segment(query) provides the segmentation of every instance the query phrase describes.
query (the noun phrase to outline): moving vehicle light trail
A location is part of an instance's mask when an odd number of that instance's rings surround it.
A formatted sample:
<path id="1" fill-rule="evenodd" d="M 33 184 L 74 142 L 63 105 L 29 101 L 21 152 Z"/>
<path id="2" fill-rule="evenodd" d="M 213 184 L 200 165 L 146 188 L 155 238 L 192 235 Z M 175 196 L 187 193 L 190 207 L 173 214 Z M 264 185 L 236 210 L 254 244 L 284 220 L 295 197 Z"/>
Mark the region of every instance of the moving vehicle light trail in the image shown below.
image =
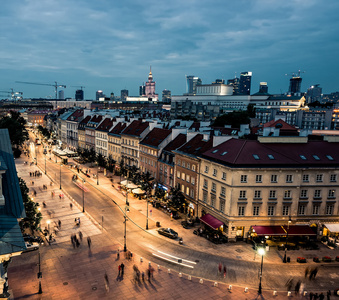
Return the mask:
<path id="1" fill-rule="evenodd" d="M 187 264 L 183 264 L 182 261 L 184 261 L 191 264 L 196 264 L 196 262 L 191 261 L 183 259 L 180 258 L 166 253 L 161 251 L 157 251 L 160 253 L 164 255 L 165 256 L 158 255 L 160 254 L 152 253 L 152 255 L 159 258 L 170 262 L 176 264 L 190 268 L 194 268 L 195 267 Z M 169 259 L 172 258 L 176 259 L 178 260 Z M 166 256 L 168 257 L 165 257 Z M 169 257 L 171 258 L 168 258 Z"/>

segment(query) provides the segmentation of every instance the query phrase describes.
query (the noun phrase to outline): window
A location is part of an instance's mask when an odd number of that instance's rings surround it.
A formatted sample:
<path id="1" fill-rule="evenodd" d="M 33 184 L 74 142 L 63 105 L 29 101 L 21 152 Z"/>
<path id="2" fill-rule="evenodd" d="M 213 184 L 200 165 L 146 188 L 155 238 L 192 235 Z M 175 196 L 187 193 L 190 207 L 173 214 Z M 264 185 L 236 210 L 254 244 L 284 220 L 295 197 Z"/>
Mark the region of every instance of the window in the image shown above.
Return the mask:
<path id="1" fill-rule="evenodd" d="M 255 160 L 259 160 L 260 159 L 258 155 L 254 154 L 253 155 L 253 156 Z"/>
<path id="2" fill-rule="evenodd" d="M 190 169 L 190 163 L 187 163 L 186 166 L 187 169 Z"/>
<path id="3" fill-rule="evenodd" d="M 208 182 L 205 178 L 204 181 L 203 187 L 206 189 L 208 189 Z"/>
<path id="4" fill-rule="evenodd" d="M 337 180 L 337 175 L 335 174 L 331 174 L 330 177 L 330 182 L 336 182 Z"/>
<path id="5" fill-rule="evenodd" d="M 217 175 L 217 169 L 213 169 L 213 176 L 216 177 Z"/>
<path id="6" fill-rule="evenodd" d="M 192 167 L 192 171 L 195 171 L 196 169 L 196 167 L 193 163 Z"/>
<path id="7" fill-rule="evenodd" d="M 223 212 L 225 211 L 225 199 L 221 199 L 219 200 L 220 202 L 220 211 Z"/>
<path id="8" fill-rule="evenodd" d="M 268 154 L 269 159 L 274 160 L 275 159 L 274 156 L 269 154 L 269 156 Z"/>
<path id="9" fill-rule="evenodd" d="M 261 183 L 262 181 L 262 175 L 256 175 L 256 183 Z"/>
<path id="10" fill-rule="evenodd" d="M 222 180 L 226 180 L 226 172 L 222 172 Z"/>
<path id="11" fill-rule="evenodd" d="M 206 191 L 203 191 L 203 202 L 206 203 L 207 201 L 207 197 L 208 195 Z"/>
<path id="12" fill-rule="evenodd" d="M 286 190 L 284 193 L 284 199 L 291 199 L 291 191 L 290 190 Z"/>
<path id="13" fill-rule="evenodd" d="M 320 160 L 320 159 L 317 155 L 313 155 L 314 159 L 316 160 Z"/>
<path id="14" fill-rule="evenodd" d="M 261 191 L 260 190 L 256 190 L 255 192 L 254 190 L 254 199 L 261 199 Z"/>
<path id="15" fill-rule="evenodd" d="M 293 176 L 291 175 L 286 175 L 286 182 L 289 183 L 293 182 Z"/>
<path id="16" fill-rule="evenodd" d="M 193 177 L 191 177 L 191 184 L 194 185 L 195 185 L 195 178 Z"/>
<path id="17" fill-rule="evenodd" d="M 332 204 L 327 204 L 326 207 L 326 212 L 325 210 L 326 215 L 333 215 L 334 209 L 334 205 Z"/>
<path id="18" fill-rule="evenodd" d="M 220 194 L 221 196 L 225 196 L 226 192 L 226 188 L 225 187 L 221 187 L 221 191 Z"/>
<path id="19" fill-rule="evenodd" d="M 238 216 L 244 216 L 245 208 L 245 206 L 239 206 L 238 209 Z"/>
<path id="20" fill-rule="evenodd" d="M 321 198 L 321 190 L 315 190 L 314 193 L 314 198 Z"/>
<path id="21" fill-rule="evenodd" d="M 212 183 L 212 190 L 211 188 L 212 192 L 216 192 L 216 184 L 214 183 Z"/>
<path id="22" fill-rule="evenodd" d="M 301 190 L 300 197 L 301 198 L 308 198 L 308 191 L 306 190 Z"/>
<path id="23" fill-rule="evenodd" d="M 180 174 L 181 175 L 179 170 L 178 172 L 177 170 L 177 178 L 180 178 Z"/>
<path id="24" fill-rule="evenodd" d="M 241 175 L 241 181 L 240 179 L 241 183 L 246 183 L 247 181 L 247 175 Z"/>
<path id="25" fill-rule="evenodd" d="M 271 175 L 271 181 L 272 183 L 276 183 L 277 181 L 277 175 Z"/>
<path id="26" fill-rule="evenodd" d="M 319 207 L 321 207 L 317 204 L 314 204 L 313 207 L 312 214 L 314 215 L 318 215 L 319 213 Z"/>
<path id="27" fill-rule="evenodd" d="M 335 198 L 335 190 L 331 189 L 328 191 L 328 198 Z"/>
<path id="28" fill-rule="evenodd" d="M 307 159 L 304 155 L 300 155 L 300 158 L 304 160 L 308 160 Z"/>
<path id="29" fill-rule="evenodd" d="M 303 177 L 303 182 L 309 182 L 309 175 L 308 174 L 304 174 Z"/>
<path id="30" fill-rule="evenodd" d="M 209 167 L 207 166 L 205 166 L 205 173 L 208 173 L 209 169 Z"/>
<path id="31" fill-rule="evenodd" d="M 275 206 L 268 206 L 268 216 L 273 216 L 274 214 Z"/>
<path id="32" fill-rule="evenodd" d="M 186 187 L 186 195 L 189 195 L 189 187 Z"/>
<path id="33" fill-rule="evenodd" d="M 181 185 L 181 192 L 184 193 L 185 192 L 184 188 L 185 190 L 185 186 L 183 185 Z"/>
<path id="34" fill-rule="evenodd" d="M 276 199 L 276 191 L 274 190 L 270 190 L 269 195 L 269 199 Z"/>
<path id="35" fill-rule="evenodd" d="M 254 206 L 253 209 L 253 216 L 258 216 L 259 214 L 259 206 Z"/>
<path id="36" fill-rule="evenodd" d="M 179 167 L 181 164 L 181 160 L 179 159 L 177 164 L 178 164 Z"/>
<path id="37" fill-rule="evenodd" d="M 329 160 L 333 161 L 335 159 L 330 155 L 326 155 L 326 156 Z"/>
<path id="38" fill-rule="evenodd" d="M 182 167 L 185 168 L 185 163 L 186 162 L 182 161 Z"/>
<path id="39" fill-rule="evenodd" d="M 215 207 L 216 201 L 216 196 L 213 194 L 211 194 L 211 206 L 214 207 Z"/>
<path id="40" fill-rule="evenodd" d="M 323 180 L 323 174 L 317 174 L 316 177 L 316 182 L 322 182 Z"/>
<path id="41" fill-rule="evenodd" d="M 180 174 L 182 175 L 181 178 L 183 180 L 185 180 L 185 173 Z"/>
<path id="42" fill-rule="evenodd" d="M 290 206 L 286 205 L 284 205 L 283 208 L 282 215 L 284 216 L 288 216 L 289 214 L 289 210 Z"/>
<path id="43" fill-rule="evenodd" d="M 189 184 L 190 180 L 190 175 L 187 175 L 186 178 L 186 180 Z"/>
<path id="44" fill-rule="evenodd" d="M 246 191 L 245 190 L 241 190 L 239 194 L 239 199 L 246 199 Z"/>
<path id="45" fill-rule="evenodd" d="M 298 208 L 298 215 L 305 215 L 306 207 L 305 205 L 300 204 Z"/>

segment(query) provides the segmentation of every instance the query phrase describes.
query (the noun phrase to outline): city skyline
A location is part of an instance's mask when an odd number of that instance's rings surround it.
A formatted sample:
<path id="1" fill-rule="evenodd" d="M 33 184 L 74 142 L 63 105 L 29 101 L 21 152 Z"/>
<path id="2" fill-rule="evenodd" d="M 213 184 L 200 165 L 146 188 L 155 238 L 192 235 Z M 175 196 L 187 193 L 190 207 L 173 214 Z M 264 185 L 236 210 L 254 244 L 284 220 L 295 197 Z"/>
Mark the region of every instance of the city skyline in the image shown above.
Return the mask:
<path id="1" fill-rule="evenodd" d="M 253 72 L 251 94 L 259 91 L 259 82 L 268 82 L 268 93 L 284 93 L 288 91 L 290 75 L 301 70 L 303 79 L 300 91 L 305 92 L 309 86 L 319 83 L 325 93 L 337 92 L 336 72 L 339 62 L 336 58 L 338 21 L 336 15 L 339 5 L 335 0 L 327 1 L 325 6 L 321 0 L 292 0 L 281 2 L 264 0 L 252 1 L 239 1 L 226 6 L 222 0 L 211 4 L 200 1 L 171 2 L 171 6 L 161 1 L 129 1 L 122 3 L 79 1 L 35 1 L 23 2 L 17 0 L 3 3 L 0 18 L 2 24 L 1 39 L 1 61 L 0 90 L 8 91 L 12 88 L 23 93 L 24 97 L 54 97 L 54 87 L 20 84 L 14 81 L 23 81 L 50 84 L 57 83 L 68 86 L 64 91 L 65 97 L 75 97 L 76 86 L 84 86 L 85 99 L 94 99 L 96 90 L 102 90 L 108 97 L 112 91 L 117 97 L 123 89 L 129 90 L 129 96 L 139 95 L 139 86 L 147 81 L 150 65 L 156 85 L 156 91 L 160 96 L 163 89 L 171 90 L 173 95 L 180 95 L 186 92 L 185 74 L 200 77 L 204 85 L 218 79 L 230 79 L 246 71 Z"/>

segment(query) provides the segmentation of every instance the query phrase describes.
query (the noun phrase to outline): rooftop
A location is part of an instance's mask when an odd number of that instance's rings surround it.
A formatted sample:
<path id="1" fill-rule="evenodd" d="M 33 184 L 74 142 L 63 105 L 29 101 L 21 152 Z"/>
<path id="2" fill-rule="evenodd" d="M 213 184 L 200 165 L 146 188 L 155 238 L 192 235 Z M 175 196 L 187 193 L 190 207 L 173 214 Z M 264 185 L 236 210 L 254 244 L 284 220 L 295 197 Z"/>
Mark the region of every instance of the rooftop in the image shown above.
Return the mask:
<path id="1" fill-rule="evenodd" d="M 171 130 L 167 129 L 157 128 L 152 129 L 141 142 L 140 144 L 149 146 L 158 147 L 163 141 L 165 139 L 171 134 Z"/>

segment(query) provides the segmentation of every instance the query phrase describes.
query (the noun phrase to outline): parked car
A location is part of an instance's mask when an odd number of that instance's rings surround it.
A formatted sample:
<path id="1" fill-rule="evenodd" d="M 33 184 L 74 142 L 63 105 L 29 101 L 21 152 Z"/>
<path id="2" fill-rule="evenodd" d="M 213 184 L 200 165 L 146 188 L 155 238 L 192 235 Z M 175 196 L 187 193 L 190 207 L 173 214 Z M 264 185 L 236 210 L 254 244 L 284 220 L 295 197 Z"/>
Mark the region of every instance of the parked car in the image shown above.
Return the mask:
<path id="1" fill-rule="evenodd" d="M 25 244 L 26 246 L 26 250 L 22 251 L 25 252 L 27 252 L 37 250 L 39 249 L 39 243 L 35 242 L 27 242 L 26 240 Z"/>
<path id="2" fill-rule="evenodd" d="M 32 242 L 41 243 L 43 241 L 41 237 L 38 237 L 32 236 L 28 234 L 23 234 L 24 241 L 27 242 L 34 243 Z"/>
<path id="3" fill-rule="evenodd" d="M 178 233 L 173 230 L 170 228 L 160 228 L 159 230 L 158 228 L 158 233 L 165 236 L 170 238 L 175 239 L 178 237 Z"/>

